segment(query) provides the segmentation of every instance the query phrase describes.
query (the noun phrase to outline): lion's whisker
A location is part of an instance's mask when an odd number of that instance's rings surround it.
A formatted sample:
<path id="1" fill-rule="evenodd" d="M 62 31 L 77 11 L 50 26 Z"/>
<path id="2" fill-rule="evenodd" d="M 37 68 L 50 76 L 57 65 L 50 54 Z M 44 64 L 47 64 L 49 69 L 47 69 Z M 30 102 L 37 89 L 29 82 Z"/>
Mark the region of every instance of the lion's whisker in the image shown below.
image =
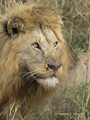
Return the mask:
<path id="1" fill-rule="evenodd" d="M 29 75 L 30 74 L 37 72 L 39 72 L 43 74 L 46 74 L 45 69 L 37 68 L 38 69 L 33 71 L 27 72 L 27 73 L 23 75 L 23 78 Z M 33 75 L 32 74 L 32 76 L 33 76 Z"/>
<path id="2" fill-rule="evenodd" d="M 35 79 L 31 79 L 30 84 L 29 82 L 29 86 L 34 80 Z M 37 73 L 34 77 L 35 78 L 39 77 L 38 76 Z"/>
<path id="3" fill-rule="evenodd" d="M 35 73 L 32 74 L 28 77 L 31 77 L 37 74 Z"/>
<path id="4" fill-rule="evenodd" d="M 24 77 L 23 78 L 30 74 L 37 72 L 37 70 L 32 71 L 28 72 L 22 76 Z"/>
<path id="5" fill-rule="evenodd" d="M 35 80 L 32 78 L 32 76 L 29 76 L 26 82 L 30 79 L 29 86 Z M 34 77 L 36 76 L 34 76 L 35 74 L 33 74 Z M 31 79 L 30 78 L 31 78 Z"/>
<path id="6" fill-rule="evenodd" d="M 35 79 L 32 79 L 29 84 L 30 85 L 34 80 Z"/>
<path id="7" fill-rule="evenodd" d="M 23 78 L 32 73 L 34 73 L 34 71 L 30 71 L 32 72 L 29 72 L 24 75 L 23 74 Z"/>

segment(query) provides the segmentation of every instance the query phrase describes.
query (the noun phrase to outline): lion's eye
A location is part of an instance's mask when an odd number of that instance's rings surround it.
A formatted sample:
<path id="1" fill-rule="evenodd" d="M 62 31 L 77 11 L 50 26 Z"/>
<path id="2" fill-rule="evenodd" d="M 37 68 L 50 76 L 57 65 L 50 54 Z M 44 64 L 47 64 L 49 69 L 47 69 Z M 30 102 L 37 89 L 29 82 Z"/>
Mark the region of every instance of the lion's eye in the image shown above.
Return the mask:
<path id="1" fill-rule="evenodd" d="M 59 42 L 55 42 L 54 45 L 54 47 L 57 47 L 58 43 Z"/>
<path id="2" fill-rule="evenodd" d="M 38 43 L 34 43 L 33 42 L 32 47 L 39 49 L 41 49 Z"/>

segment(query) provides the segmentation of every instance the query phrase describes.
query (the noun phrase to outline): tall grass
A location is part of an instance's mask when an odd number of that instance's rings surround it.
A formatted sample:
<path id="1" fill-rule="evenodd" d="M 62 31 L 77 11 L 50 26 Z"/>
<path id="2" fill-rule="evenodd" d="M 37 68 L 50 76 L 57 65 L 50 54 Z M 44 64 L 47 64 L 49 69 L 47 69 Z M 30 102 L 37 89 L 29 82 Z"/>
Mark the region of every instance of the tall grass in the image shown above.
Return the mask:
<path id="1" fill-rule="evenodd" d="M 84 85 L 83 83 L 77 88 L 79 89 L 75 89 L 74 86 L 70 88 L 67 88 L 62 91 L 58 91 L 58 98 L 53 98 L 58 100 L 56 100 L 51 104 L 53 104 L 49 110 L 44 113 L 45 114 L 40 115 L 40 113 L 37 114 L 38 117 L 32 120 L 90 120 L 90 94 L 88 93 L 88 89 L 89 83 L 85 83 Z"/>

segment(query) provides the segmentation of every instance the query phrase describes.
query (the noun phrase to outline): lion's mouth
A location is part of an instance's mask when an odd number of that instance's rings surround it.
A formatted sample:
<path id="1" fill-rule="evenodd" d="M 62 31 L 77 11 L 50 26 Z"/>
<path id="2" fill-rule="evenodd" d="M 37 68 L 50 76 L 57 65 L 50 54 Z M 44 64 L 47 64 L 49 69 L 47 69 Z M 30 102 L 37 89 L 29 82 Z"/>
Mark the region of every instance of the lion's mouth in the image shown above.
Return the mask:
<path id="1" fill-rule="evenodd" d="M 21 68 L 21 75 L 24 82 L 24 83 L 29 85 L 35 83 L 37 83 L 42 86 L 46 88 L 54 88 L 59 82 L 59 81 L 55 75 L 55 74 L 52 75 L 48 77 L 41 76 L 37 74 L 34 74 L 32 77 L 30 74 L 26 74 L 31 72 L 30 71 L 25 65 L 22 70 Z"/>
<path id="2" fill-rule="evenodd" d="M 56 77 L 54 74 L 49 77 L 47 77 L 41 76 L 37 74 L 33 77 L 35 77 L 38 79 L 42 79 L 40 80 L 45 79 L 55 77 Z M 36 76 L 37 76 L 38 77 L 36 77 Z"/>
<path id="3" fill-rule="evenodd" d="M 51 76 L 47 78 L 43 78 L 39 79 L 41 78 L 37 79 L 38 83 L 46 88 L 52 88 L 56 87 L 57 84 L 59 84 L 59 81 L 56 76 Z"/>

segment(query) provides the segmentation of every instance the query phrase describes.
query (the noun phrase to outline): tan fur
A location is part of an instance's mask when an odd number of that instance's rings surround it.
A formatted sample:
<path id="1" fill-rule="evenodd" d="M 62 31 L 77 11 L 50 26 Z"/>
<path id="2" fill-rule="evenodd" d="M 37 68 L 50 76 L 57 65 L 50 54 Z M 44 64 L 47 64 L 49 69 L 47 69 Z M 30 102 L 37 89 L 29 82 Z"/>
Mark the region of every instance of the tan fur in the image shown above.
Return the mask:
<path id="1" fill-rule="evenodd" d="M 25 52 L 23 52 L 25 48 L 23 47 L 24 45 L 28 46 L 29 39 L 27 42 L 26 40 L 29 35 L 33 30 L 34 28 L 33 36 L 35 31 L 41 31 L 37 28 L 42 27 L 44 34 L 51 30 L 55 33 L 56 39 L 60 42 L 62 53 L 60 58 L 58 59 L 62 61 L 62 69 L 60 68 L 57 72 L 56 74 L 59 80 L 59 83 L 63 80 L 64 76 L 68 71 L 70 69 L 77 63 L 78 59 L 75 53 L 69 51 L 63 38 L 61 27 L 62 22 L 58 14 L 55 10 L 50 9 L 46 7 L 35 5 L 24 5 L 20 4 L 22 5 L 16 5 L 16 7 L 12 9 L 5 15 L 1 16 L 0 21 L 0 51 L 0 100 L 0 110 L 1 114 L 8 112 L 10 116 L 10 112 L 12 113 L 11 117 L 15 114 L 15 115 L 14 118 L 17 116 L 23 119 L 21 113 L 23 112 L 20 112 L 19 116 L 17 115 L 18 111 L 17 109 L 16 113 L 15 113 L 15 109 L 21 104 L 25 104 L 23 105 L 27 106 L 27 110 L 31 108 L 36 107 L 39 105 L 43 106 L 44 105 L 48 102 L 48 99 L 55 90 L 57 87 L 56 85 L 55 88 L 48 88 L 46 89 L 42 86 L 34 82 L 33 84 L 24 84 L 19 71 L 19 65 L 24 63 L 22 59 L 21 55 L 24 56 Z M 53 53 L 52 56 L 58 58 L 59 54 Z M 43 76 L 47 77 L 52 73 L 48 73 Z M 27 113 L 25 108 L 24 107 L 23 115 Z M 14 35 L 15 30 L 18 30 L 18 35 L 16 32 Z M 40 43 L 41 39 L 38 35 L 39 41 Z M 30 53 L 31 56 L 34 53 Z M 35 60 L 34 56 L 32 60 Z M 32 65 L 36 63 L 32 63 L 31 67 Z M 44 66 L 43 64 L 43 70 L 44 68 L 45 64 Z M 49 51 L 46 52 L 49 53 Z M 14 30 L 12 29 L 15 28 Z M 45 44 L 44 42 L 43 45 Z"/>

